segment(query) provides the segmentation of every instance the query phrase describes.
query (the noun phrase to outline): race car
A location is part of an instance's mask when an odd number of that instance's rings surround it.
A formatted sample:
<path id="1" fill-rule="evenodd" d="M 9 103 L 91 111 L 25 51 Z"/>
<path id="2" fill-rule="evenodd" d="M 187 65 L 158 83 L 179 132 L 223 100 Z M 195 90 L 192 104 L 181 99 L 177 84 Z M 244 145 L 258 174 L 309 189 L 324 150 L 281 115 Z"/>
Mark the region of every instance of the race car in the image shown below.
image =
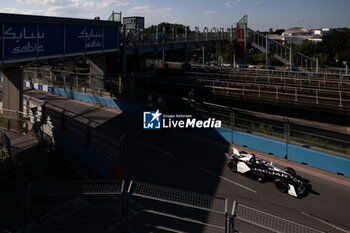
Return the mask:
<path id="1" fill-rule="evenodd" d="M 270 181 L 274 182 L 274 185 L 277 190 L 295 197 L 302 197 L 311 187 L 308 180 L 304 179 L 297 175 L 293 168 L 288 167 L 283 170 L 273 165 L 273 163 L 269 162 L 257 157 L 252 153 L 248 153 L 244 151 L 239 151 L 235 148 L 233 148 L 233 154 L 225 153 L 226 157 L 228 160 L 227 165 L 229 169 L 233 172 L 237 172 L 251 177 L 255 179 L 260 182 Z"/>

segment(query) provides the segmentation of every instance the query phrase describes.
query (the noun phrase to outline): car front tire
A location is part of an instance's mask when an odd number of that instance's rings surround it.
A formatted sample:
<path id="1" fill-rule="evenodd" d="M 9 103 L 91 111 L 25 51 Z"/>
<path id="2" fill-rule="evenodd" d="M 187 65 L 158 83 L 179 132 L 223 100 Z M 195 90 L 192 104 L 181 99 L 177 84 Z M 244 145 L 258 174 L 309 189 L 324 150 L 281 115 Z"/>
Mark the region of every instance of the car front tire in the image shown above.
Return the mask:
<path id="1" fill-rule="evenodd" d="M 275 188 L 280 192 L 284 193 L 285 192 L 287 191 L 287 187 L 288 187 L 286 182 L 282 180 L 278 179 L 276 179 L 274 183 Z"/>
<path id="2" fill-rule="evenodd" d="M 284 170 L 285 172 L 293 176 L 297 175 L 296 174 L 295 170 L 294 169 L 290 167 L 286 167 Z"/>
<path id="3" fill-rule="evenodd" d="M 232 161 L 228 163 L 228 166 L 232 172 L 236 172 L 237 170 L 237 163 L 234 161 Z"/>

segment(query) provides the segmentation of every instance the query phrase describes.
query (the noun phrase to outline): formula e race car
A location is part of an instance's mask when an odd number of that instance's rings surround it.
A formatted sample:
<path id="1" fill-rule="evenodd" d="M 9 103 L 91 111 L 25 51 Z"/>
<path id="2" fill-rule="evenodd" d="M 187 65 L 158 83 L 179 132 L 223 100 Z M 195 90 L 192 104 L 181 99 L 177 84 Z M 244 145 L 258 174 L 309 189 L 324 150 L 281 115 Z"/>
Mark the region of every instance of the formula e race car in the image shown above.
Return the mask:
<path id="1" fill-rule="evenodd" d="M 274 182 L 274 185 L 277 190 L 295 197 L 302 197 L 311 187 L 308 180 L 304 179 L 297 175 L 293 168 L 288 167 L 283 170 L 274 166 L 272 162 L 269 162 L 257 157 L 252 153 L 250 154 L 244 151 L 239 151 L 235 148 L 233 148 L 233 154 L 225 153 L 227 160 L 228 158 L 227 166 L 232 172 L 236 172 L 244 174 L 250 177 L 255 179 L 260 182 L 270 181 Z"/>

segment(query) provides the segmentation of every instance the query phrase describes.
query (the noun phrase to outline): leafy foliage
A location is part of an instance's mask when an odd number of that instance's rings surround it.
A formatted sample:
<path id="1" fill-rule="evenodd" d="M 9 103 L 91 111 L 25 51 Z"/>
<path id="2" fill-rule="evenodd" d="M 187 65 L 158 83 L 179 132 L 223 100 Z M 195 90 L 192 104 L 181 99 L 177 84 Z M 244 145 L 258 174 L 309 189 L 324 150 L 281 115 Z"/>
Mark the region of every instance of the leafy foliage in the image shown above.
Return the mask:
<path id="1" fill-rule="evenodd" d="M 165 30 L 166 34 L 170 34 L 174 32 L 173 31 L 174 26 L 177 30 L 177 33 L 180 34 L 186 33 L 185 32 L 185 26 L 181 24 L 172 24 L 163 22 L 158 25 L 153 25 L 149 27 L 144 29 L 145 33 L 149 33 L 153 34 L 156 33 L 157 27 L 159 32 L 163 32 L 163 28 L 165 28 Z M 190 27 L 187 26 L 187 29 L 189 33 L 191 32 Z"/>
<path id="2" fill-rule="evenodd" d="M 329 66 L 342 66 L 342 62 L 346 60 L 349 65 L 350 61 L 350 29 L 345 28 L 334 30 L 327 34 L 322 37 L 322 42 L 316 43 L 310 41 L 306 41 L 301 45 L 293 47 L 295 49 L 306 55 L 314 58 L 318 58 L 323 63 Z"/>

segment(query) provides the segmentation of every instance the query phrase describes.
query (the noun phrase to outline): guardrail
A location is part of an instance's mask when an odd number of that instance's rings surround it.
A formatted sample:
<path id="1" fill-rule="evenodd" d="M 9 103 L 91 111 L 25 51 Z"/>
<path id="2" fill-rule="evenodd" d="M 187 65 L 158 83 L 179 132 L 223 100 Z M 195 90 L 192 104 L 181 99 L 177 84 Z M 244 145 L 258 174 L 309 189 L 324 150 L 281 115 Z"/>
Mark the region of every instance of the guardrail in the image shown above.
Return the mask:
<path id="1" fill-rule="evenodd" d="M 30 183 L 27 189 L 25 197 L 25 207 L 23 221 L 22 232 L 46 232 L 52 229 L 64 231 L 70 229 L 77 231 L 85 229 L 96 232 L 147 232 L 163 230 L 169 230 L 183 232 L 216 232 L 221 233 L 244 232 L 260 232 L 321 233 L 322 231 L 243 205 L 234 202 L 231 213 L 228 212 L 228 202 L 226 198 L 221 198 L 135 181 L 131 181 L 127 187 L 125 180 L 103 181 L 95 181 L 55 182 L 38 182 Z"/>
<path id="2" fill-rule="evenodd" d="M 283 232 L 287 232 L 310 233 L 322 233 L 324 232 L 319 230 L 279 217 L 250 207 L 234 202 L 233 204 L 231 216 L 232 216 L 232 223 L 234 231 L 251 233 L 262 232 L 270 233 Z"/>

